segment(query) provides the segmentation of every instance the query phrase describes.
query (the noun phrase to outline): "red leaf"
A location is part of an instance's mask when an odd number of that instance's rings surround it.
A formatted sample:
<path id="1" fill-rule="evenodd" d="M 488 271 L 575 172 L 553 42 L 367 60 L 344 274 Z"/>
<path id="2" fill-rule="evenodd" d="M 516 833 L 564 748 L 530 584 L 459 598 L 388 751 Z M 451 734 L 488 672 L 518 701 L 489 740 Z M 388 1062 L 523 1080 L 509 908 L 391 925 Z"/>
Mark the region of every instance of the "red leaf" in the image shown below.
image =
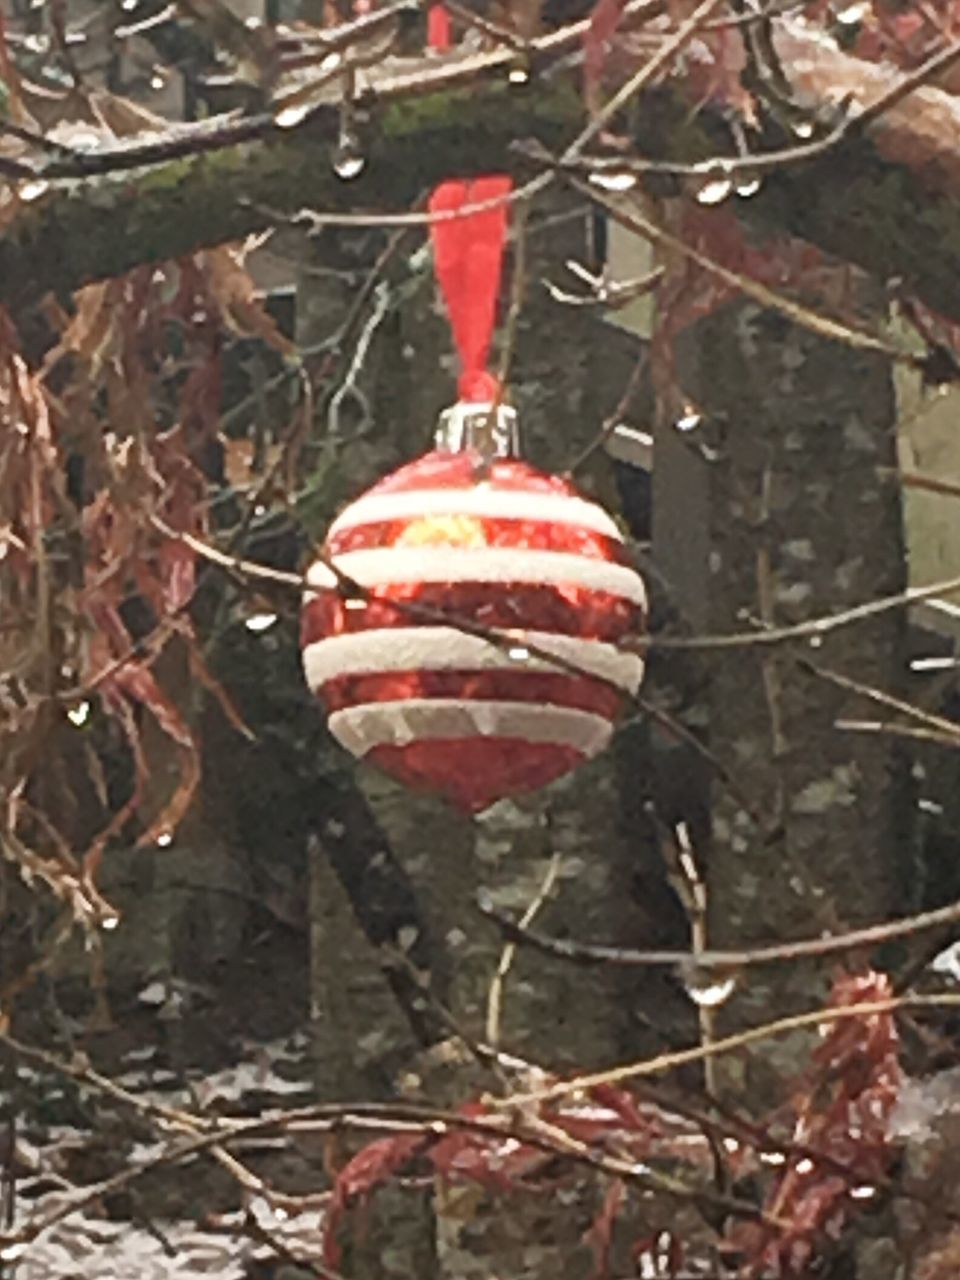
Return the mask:
<path id="1" fill-rule="evenodd" d="M 625 1196 L 625 1189 L 622 1180 L 613 1180 L 608 1188 L 601 1206 L 585 1236 L 593 1251 L 594 1257 L 593 1277 L 597 1280 L 608 1275 L 610 1267 L 610 1256 L 614 1226 Z"/>
<path id="2" fill-rule="evenodd" d="M 432 1139 L 420 1134 L 402 1134 L 373 1142 L 362 1149 L 341 1169 L 334 1184 L 332 1197 L 324 1220 L 323 1239 L 323 1256 L 327 1266 L 339 1266 L 341 1250 L 336 1235 L 345 1212 L 355 1201 L 368 1199 L 373 1191 L 401 1168 Z"/>
<path id="3" fill-rule="evenodd" d="M 495 1192 L 510 1191 L 520 1182 L 541 1170 L 550 1158 L 541 1151 L 526 1145 L 508 1135 L 492 1137 L 461 1131 L 451 1134 L 436 1145 L 429 1153 L 431 1163 L 438 1174 L 449 1181 L 470 1182 Z"/>
<path id="4" fill-rule="evenodd" d="M 625 0 L 598 0 L 591 12 L 590 21 L 583 39 L 584 57 L 584 94 L 588 107 L 595 109 L 599 105 L 597 100 L 599 87 L 609 49 L 609 43 L 621 22 L 625 7 Z"/>
<path id="5" fill-rule="evenodd" d="M 794 1091 L 794 1138 L 804 1152 L 791 1160 L 768 1194 L 764 1208 L 777 1227 L 756 1223 L 739 1223 L 731 1229 L 727 1240 L 745 1255 L 740 1275 L 746 1280 L 772 1273 L 783 1276 L 801 1276 L 822 1238 L 836 1238 L 855 1204 L 850 1194 L 855 1185 L 869 1186 L 886 1176 L 893 1153 L 887 1137 L 887 1121 L 900 1087 L 901 1071 L 897 1055 L 898 1038 L 892 1012 L 884 1011 L 837 1019 L 828 1023 L 823 1040 L 812 1053 L 810 1067 Z M 889 1000 L 892 988 L 886 975 L 874 972 L 837 977 L 829 1002 L 834 1009 Z"/>

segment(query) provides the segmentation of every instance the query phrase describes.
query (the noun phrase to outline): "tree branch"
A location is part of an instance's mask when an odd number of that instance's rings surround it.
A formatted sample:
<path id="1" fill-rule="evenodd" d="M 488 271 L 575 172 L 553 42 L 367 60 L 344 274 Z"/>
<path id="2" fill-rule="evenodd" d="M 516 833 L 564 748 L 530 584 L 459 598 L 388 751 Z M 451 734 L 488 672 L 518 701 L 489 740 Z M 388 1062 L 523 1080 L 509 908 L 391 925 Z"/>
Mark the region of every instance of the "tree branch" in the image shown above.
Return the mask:
<path id="1" fill-rule="evenodd" d="M 87 155 L 47 156 L 37 167 L 47 191 L 22 204 L 0 243 L 0 304 L 23 307 L 52 289 L 62 295 L 85 283 L 262 230 L 306 206 L 333 213 L 403 211 L 424 186 L 448 176 L 492 169 L 529 175 L 530 158 L 510 152 L 516 139 L 534 139 L 559 154 L 582 130 L 583 112 L 572 71 L 586 24 L 575 24 L 531 43 L 531 81 L 520 89 L 508 82 L 515 50 L 432 59 L 392 59 L 389 68 L 370 75 L 355 105 L 365 119 L 366 166 L 359 178 L 344 182 L 332 169 L 340 122 L 340 86 L 327 83 L 293 127 L 284 128 L 282 112 L 185 126 Z M 844 131 L 837 146 L 769 173 L 759 194 L 738 201 L 738 210 L 752 222 L 798 235 L 886 280 L 897 278 L 902 288 L 945 316 L 960 319 L 960 99 L 925 84 L 897 97 L 903 78 L 889 68 L 865 63 L 782 21 L 777 26 L 777 49 L 795 87 L 813 111 L 830 114 L 841 96 L 868 109 L 866 124 Z M 658 0 L 636 0 L 631 18 L 635 24 L 659 9 Z M 886 101 L 883 114 L 870 114 L 869 104 Z"/>

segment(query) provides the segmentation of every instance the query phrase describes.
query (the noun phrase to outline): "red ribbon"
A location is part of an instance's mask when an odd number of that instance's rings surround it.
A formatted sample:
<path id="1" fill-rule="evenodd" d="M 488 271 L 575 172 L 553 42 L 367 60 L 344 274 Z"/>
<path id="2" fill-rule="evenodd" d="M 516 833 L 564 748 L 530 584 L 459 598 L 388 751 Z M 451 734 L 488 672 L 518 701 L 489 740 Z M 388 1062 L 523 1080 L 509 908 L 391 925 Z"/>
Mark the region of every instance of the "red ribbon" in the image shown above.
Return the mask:
<path id="1" fill-rule="evenodd" d="M 445 300 L 455 342 L 462 363 L 458 387 L 460 399 L 472 403 L 487 403 L 498 399 L 498 381 L 485 369 L 494 326 L 507 223 L 507 198 L 513 186 L 510 177 L 503 175 L 490 175 L 468 180 L 450 180 L 439 185 L 430 196 L 429 207 L 431 214 L 452 215 L 465 207 L 490 202 L 491 206 L 460 217 L 446 216 L 430 225 L 436 275 Z M 431 48 L 445 50 L 451 46 L 450 16 L 442 3 L 434 3 L 428 9 L 428 41 Z"/>
<path id="2" fill-rule="evenodd" d="M 450 16 L 443 3 L 436 3 L 429 6 L 427 17 L 427 41 L 430 48 L 439 51 L 446 51 L 451 47 L 452 39 Z"/>
<path id="3" fill-rule="evenodd" d="M 506 199 L 513 183 L 507 175 L 490 175 L 468 180 L 449 180 L 437 186 L 429 200 L 430 213 L 448 215 L 470 205 L 493 202 L 490 207 L 458 217 L 446 217 L 431 224 L 435 271 L 445 300 L 456 346 L 462 363 L 458 392 L 462 400 L 481 404 L 496 399 L 498 383 L 485 367 L 493 331 L 506 231 L 507 214 Z"/>

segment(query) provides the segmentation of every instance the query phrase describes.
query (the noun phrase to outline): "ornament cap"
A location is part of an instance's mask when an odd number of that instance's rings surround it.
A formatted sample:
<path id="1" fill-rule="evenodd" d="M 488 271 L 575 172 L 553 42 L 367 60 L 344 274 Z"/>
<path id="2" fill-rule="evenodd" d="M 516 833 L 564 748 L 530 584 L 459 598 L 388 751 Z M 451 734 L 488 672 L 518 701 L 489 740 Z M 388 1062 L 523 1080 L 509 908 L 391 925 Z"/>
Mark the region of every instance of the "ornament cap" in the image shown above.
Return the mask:
<path id="1" fill-rule="evenodd" d="M 519 456 L 519 436 L 518 415 L 513 407 L 503 404 L 460 401 L 441 413 L 435 436 L 435 447 L 439 450 L 454 452 L 474 451 L 486 458 L 513 458 Z"/>

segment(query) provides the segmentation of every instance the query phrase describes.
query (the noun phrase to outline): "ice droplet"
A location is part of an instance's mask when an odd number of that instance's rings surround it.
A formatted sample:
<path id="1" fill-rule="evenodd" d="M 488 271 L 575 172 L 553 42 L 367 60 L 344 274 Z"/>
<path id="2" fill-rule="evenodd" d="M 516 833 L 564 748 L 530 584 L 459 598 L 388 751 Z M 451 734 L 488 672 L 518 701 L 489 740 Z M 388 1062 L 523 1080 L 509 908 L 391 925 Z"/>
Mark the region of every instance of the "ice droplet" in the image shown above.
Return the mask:
<path id="1" fill-rule="evenodd" d="M 159 1006 L 163 1004 L 167 997 L 167 988 L 161 981 L 155 981 L 150 983 L 138 993 L 138 999 L 140 1002 L 150 1006 Z"/>
<path id="2" fill-rule="evenodd" d="M 702 165 L 696 167 L 702 178 L 696 192 L 696 199 L 700 204 L 710 206 L 718 205 L 730 196 L 734 189 L 734 182 L 731 166 L 722 162 Z"/>
<path id="3" fill-rule="evenodd" d="M 933 971 L 947 975 L 956 981 L 960 981 L 960 942 L 955 942 L 937 954 L 931 962 L 930 967 Z"/>
<path id="4" fill-rule="evenodd" d="M 814 131 L 814 127 L 812 123 L 808 121 L 799 121 L 793 125 L 793 130 L 796 136 L 804 140 L 812 138 Z"/>
<path id="5" fill-rule="evenodd" d="M 81 727 L 88 721 L 91 707 L 89 701 L 84 701 L 67 711 L 67 717 L 74 726 Z"/>
<path id="6" fill-rule="evenodd" d="M 521 645 L 513 645 L 508 650 L 508 657 L 513 661 L 521 663 L 526 661 L 530 658 L 530 653 L 529 649 Z"/>
<path id="7" fill-rule="evenodd" d="M 274 117 L 274 122 L 277 127 L 285 129 L 294 128 L 305 120 L 311 109 L 310 104 L 305 102 L 291 104 L 281 108 Z"/>
<path id="8" fill-rule="evenodd" d="M 167 847 L 172 843 L 173 837 L 172 833 L 169 831 L 163 831 L 156 837 L 156 843 L 158 847 Z"/>
<path id="9" fill-rule="evenodd" d="M 114 930 L 118 927 L 120 920 L 119 914 L 113 913 L 103 917 L 101 920 L 101 927 L 106 931 L 110 931 Z"/>
<path id="10" fill-rule="evenodd" d="M 341 135 L 333 161 L 333 168 L 335 173 L 341 180 L 349 181 L 359 176 L 366 166 L 366 159 L 361 150 L 358 139 L 352 133 L 345 132 Z"/>
<path id="11" fill-rule="evenodd" d="M 702 423 L 702 416 L 693 409 L 688 408 L 680 418 L 678 418 L 674 424 L 676 430 L 685 433 L 695 430 Z"/>
<path id="12" fill-rule="evenodd" d="M 749 198 L 756 194 L 760 191 L 762 184 L 760 177 L 754 173 L 747 171 L 743 171 L 735 184 L 735 190 L 738 197 L 745 199 Z"/>
<path id="13" fill-rule="evenodd" d="M 637 179 L 635 175 L 624 171 L 616 171 L 612 172 L 595 172 L 589 175 L 589 183 L 604 190 L 616 193 L 622 193 L 630 190 L 637 185 Z"/>
<path id="14" fill-rule="evenodd" d="M 855 25 L 861 22 L 865 18 L 867 11 L 867 6 L 863 4 L 853 4 L 837 12 L 835 16 L 837 21 L 843 25 Z"/>
<path id="15" fill-rule="evenodd" d="M 256 633 L 262 632 L 270 628 L 277 620 L 277 615 L 274 613 L 259 613 L 246 618 L 244 626 L 250 631 Z"/>
<path id="16" fill-rule="evenodd" d="M 29 202 L 37 199 L 46 193 L 49 187 L 49 182 L 41 179 L 35 179 L 24 183 L 18 189 L 18 193 L 22 201 Z"/>
<path id="17" fill-rule="evenodd" d="M 709 971 L 698 971 L 684 975 L 684 987 L 691 1000 L 700 1008 L 718 1008 L 730 998 L 736 986 L 736 978 L 732 975 L 718 975 Z"/>

